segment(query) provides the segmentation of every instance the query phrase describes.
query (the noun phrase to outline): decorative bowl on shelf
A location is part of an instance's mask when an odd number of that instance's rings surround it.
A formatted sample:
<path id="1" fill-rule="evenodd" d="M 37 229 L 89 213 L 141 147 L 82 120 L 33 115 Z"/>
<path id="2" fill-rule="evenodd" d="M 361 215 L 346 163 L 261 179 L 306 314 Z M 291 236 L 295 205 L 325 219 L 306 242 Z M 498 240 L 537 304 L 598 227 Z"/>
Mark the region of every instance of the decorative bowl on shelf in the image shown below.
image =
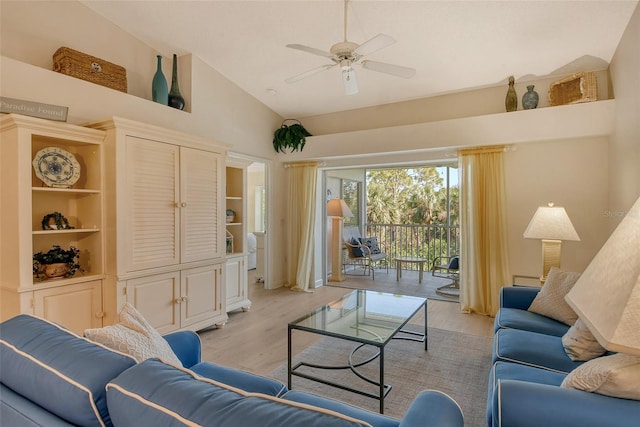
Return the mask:
<path id="1" fill-rule="evenodd" d="M 39 252 L 33 255 L 33 273 L 37 276 L 49 279 L 61 277 L 71 277 L 81 268 L 78 262 L 80 254 L 80 250 L 72 246 L 67 250 L 62 248 L 58 245 L 54 245 L 48 252 Z"/>

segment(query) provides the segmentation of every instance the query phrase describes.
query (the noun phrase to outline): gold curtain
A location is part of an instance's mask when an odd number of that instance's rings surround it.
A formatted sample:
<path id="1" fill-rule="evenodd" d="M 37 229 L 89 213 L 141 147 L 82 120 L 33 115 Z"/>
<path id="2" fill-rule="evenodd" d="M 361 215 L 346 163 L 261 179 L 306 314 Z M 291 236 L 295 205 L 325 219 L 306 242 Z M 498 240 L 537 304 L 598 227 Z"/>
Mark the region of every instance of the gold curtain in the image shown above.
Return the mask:
<path id="1" fill-rule="evenodd" d="M 313 272 L 314 248 L 314 229 L 316 206 L 317 163 L 313 162 L 301 162 L 285 164 L 289 171 L 289 197 L 288 214 L 289 220 L 288 227 L 287 260 L 287 282 L 285 286 L 289 287 L 293 290 L 308 291 Z"/>
<path id="2" fill-rule="evenodd" d="M 499 294 L 501 287 L 509 285 L 510 277 L 508 258 L 508 245 L 503 156 L 504 146 L 493 146 L 459 150 L 461 223 L 461 283 L 460 300 L 462 311 L 494 316 L 499 308 Z"/>

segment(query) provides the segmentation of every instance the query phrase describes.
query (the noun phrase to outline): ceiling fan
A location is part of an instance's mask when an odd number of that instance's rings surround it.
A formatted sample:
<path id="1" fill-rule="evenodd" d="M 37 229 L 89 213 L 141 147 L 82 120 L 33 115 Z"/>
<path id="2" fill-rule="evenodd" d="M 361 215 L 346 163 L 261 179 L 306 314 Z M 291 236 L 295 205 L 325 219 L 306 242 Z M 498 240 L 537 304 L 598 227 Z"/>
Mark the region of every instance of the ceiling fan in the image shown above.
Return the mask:
<path id="1" fill-rule="evenodd" d="M 287 44 L 286 47 L 329 58 L 333 63 L 324 65 L 286 79 L 286 83 L 293 83 L 339 65 L 342 71 L 345 94 L 350 95 L 358 93 L 358 87 L 353 67 L 354 63 L 360 65 L 365 69 L 384 73 L 408 79 L 415 75 L 415 69 L 376 61 L 362 60 L 363 57 L 395 43 L 395 39 L 385 34 L 379 34 L 360 45 L 347 40 L 347 10 L 348 0 L 344 0 L 344 41 L 335 44 L 331 47 L 329 52 L 300 44 Z"/>

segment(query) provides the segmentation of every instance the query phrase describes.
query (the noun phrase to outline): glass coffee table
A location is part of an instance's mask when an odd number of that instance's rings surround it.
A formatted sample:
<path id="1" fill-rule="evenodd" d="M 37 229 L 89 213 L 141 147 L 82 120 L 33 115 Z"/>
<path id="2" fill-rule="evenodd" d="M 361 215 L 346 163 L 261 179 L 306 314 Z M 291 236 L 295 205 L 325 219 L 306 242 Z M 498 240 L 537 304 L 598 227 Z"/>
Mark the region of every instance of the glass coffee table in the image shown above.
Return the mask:
<path id="1" fill-rule="evenodd" d="M 381 414 L 384 410 L 384 399 L 393 386 L 384 383 L 384 347 L 393 339 L 400 339 L 424 342 L 425 352 L 428 348 L 427 335 L 427 299 L 418 297 L 362 290 L 354 290 L 341 298 L 324 305 L 288 324 L 288 387 L 292 390 L 292 376 L 297 376 L 379 400 Z M 348 364 L 337 366 L 320 365 L 301 361 L 292 366 L 292 334 L 293 330 L 298 330 L 350 341 L 356 343 L 350 355 L 345 355 Z M 378 393 L 373 393 L 342 384 L 304 372 L 305 368 L 326 369 L 334 370 L 339 369 L 349 370 L 363 380 L 378 387 Z M 424 332 L 407 331 L 403 329 L 407 323 L 422 307 L 424 311 Z M 374 361 L 376 358 L 379 363 L 379 376 L 376 380 L 359 373 L 358 368 Z M 364 346 L 372 346 L 377 348 L 376 354 L 358 363 L 353 362 L 354 354 Z"/>

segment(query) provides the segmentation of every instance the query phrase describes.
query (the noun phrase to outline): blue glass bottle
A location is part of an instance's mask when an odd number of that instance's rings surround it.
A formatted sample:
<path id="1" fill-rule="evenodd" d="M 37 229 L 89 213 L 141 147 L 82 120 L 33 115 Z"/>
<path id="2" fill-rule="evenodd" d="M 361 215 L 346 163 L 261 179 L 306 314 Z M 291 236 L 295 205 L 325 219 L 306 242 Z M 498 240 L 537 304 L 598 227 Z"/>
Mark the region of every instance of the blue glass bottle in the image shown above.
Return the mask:
<path id="1" fill-rule="evenodd" d="M 152 97 L 153 101 L 164 105 L 168 105 L 168 87 L 166 79 L 162 71 L 162 56 L 157 54 L 157 69 L 154 75 L 152 83 Z"/>

